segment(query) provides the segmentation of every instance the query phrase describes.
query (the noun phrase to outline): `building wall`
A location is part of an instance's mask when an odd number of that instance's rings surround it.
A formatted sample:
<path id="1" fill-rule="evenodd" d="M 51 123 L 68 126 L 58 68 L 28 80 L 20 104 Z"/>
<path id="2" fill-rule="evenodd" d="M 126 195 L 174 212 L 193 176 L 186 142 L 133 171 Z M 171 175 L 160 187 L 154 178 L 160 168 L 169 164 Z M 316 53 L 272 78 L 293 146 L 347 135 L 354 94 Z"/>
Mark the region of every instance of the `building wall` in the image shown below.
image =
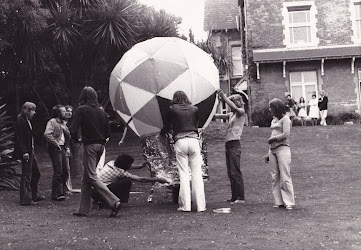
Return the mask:
<path id="1" fill-rule="evenodd" d="M 313 70 L 317 72 L 318 84 L 318 90 L 324 89 L 326 94 L 329 98 L 329 111 L 330 115 L 336 114 L 341 112 L 356 111 L 359 109 L 358 104 L 358 98 L 360 98 L 357 93 L 358 89 L 359 81 L 357 74 L 358 68 L 361 68 L 361 59 L 356 59 L 355 68 L 355 73 L 351 75 L 351 59 L 341 59 L 336 60 L 325 60 L 324 69 L 324 75 L 321 76 L 321 61 L 291 62 L 287 62 L 286 78 L 283 77 L 283 63 L 277 63 L 261 64 L 260 69 L 260 79 L 251 81 L 251 86 L 252 110 L 268 107 L 268 102 L 274 98 L 278 98 L 284 100 L 290 91 L 289 74 L 290 71 L 306 71 Z"/>
<path id="2" fill-rule="evenodd" d="M 260 80 L 256 80 L 256 66 L 252 61 L 252 50 L 259 49 L 285 48 L 284 41 L 284 22 L 282 14 L 283 6 L 283 2 L 302 2 L 305 0 L 246 0 L 246 17 L 249 49 L 250 53 L 249 64 L 250 81 L 251 89 L 252 110 L 262 107 L 267 107 L 269 101 L 276 97 L 283 100 L 289 91 L 289 71 L 295 70 L 297 71 L 316 70 L 318 77 L 318 85 L 319 89 L 323 88 L 329 97 L 329 109 L 331 114 L 347 111 L 357 111 L 360 109 L 359 80 L 357 74 L 359 68 L 361 68 L 361 58 L 356 58 L 355 73 L 351 75 L 351 58 L 334 60 L 326 59 L 324 65 L 324 76 L 321 76 L 321 61 L 291 62 L 287 62 L 286 69 L 286 78 L 283 78 L 283 67 L 282 63 L 260 64 Z M 316 10 L 316 26 L 318 42 L 319 47 L 325 46 L 348 45 L 353 44 L 352 39 L 353 34 L 350 8 L 351 0 L 313 0 Z"/>
<path id="3" fill-rule="evenodd" d="M 302 0 L 285 0 L 248 0 L 246 5 L 247 19 L 247 27 L 249 34 L 249 43 L 254 48 L 280 48 L 285 47 L 283 43 L 284 37 L 283 28 L 284 30 L 282 11 L 284 2 L 302 2 Z M 316 19 L 317 36 L 319 39 L 319 46 L 330 45 L 339 45 L 352 44 L 351 38 L 353 34 L 350 8 L 351 0 L 315 0 L 314 2 L 317 10 Z"/>

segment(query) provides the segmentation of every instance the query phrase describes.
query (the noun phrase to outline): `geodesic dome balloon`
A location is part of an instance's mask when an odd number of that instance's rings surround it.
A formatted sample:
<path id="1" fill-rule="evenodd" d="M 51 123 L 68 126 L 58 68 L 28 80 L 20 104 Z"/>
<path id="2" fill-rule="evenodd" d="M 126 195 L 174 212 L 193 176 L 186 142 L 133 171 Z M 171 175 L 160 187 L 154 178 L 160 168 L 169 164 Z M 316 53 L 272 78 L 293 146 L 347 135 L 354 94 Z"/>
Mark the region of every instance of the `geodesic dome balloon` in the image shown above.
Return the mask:
<path id="1" fill-rule="evenodd" d="M 199 108 L 200 127 L 206 127 L 215 113 L 216 107 L 218 103 L 216 96 L 216 90 L 219 89 L 219 74 L 211 56 L 196 46 L 188 42 L 178 38 L 158 37 L 137 44 L 124 54 L 122 58 L 112 71 L 110 79 L 109 92 L 111 102 L 114 108 L 124 122 L 129 127 L 140 137 L 152 134 L 159 133 L 163 126 L 163 120 L 170 105 L 174 93 L 179 90 L 184 91 L 192 103 Z"/>

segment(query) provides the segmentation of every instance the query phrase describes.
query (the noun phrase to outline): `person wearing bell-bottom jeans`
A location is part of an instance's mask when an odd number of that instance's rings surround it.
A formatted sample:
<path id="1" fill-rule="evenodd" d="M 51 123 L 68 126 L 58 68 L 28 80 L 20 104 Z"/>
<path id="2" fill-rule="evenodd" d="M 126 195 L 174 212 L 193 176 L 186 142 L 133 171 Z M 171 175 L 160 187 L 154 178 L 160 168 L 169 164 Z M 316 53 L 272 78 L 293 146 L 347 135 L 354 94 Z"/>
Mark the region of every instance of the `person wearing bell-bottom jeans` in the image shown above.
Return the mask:
<path id="1" fill-rule="evenodd" d="M 270 145 L 269 150 L 265 158 L 266 162 L 270 162 L 271 167 L 272 185 L 272 193 L 274 197 L 274 207 L 277 208 L 284 207 L 288 210 L 292 210 L 295 204 L 294 191 L 290 172 L 291 156 L 290 144 L 289 140 L 291 125 L 291 120 L 285 113 L 285 107 L 281 100 L 274 98 L 269 104 L 270 110 L 274 118 L 271 123 L 272 133 L 268 140 L 268 144 Z"/>
<path id="2" fill-rule="evenodd" d="M 202 167 L 202 160 L 201 151 L 200 147 L 199 140 L 195 138 L 183 138 L 178 140 L 175 144 L 176 157 L 180 179 L 180 188 L 178 201 L 179 205 L 179 210 L 186 211 L 191 211 L 191 197 L 193 197 L 193 200 L 196 204 L 197 211 L 204 211 L 206 207 L 203 179 L 201 165 Z M 190 187 L 190 181 L 189 168 L 191 171 L 191 177 L 192 193 Z"/>
<path id="3" fill-rule="evenodd" d="M 162 129 L 161 134 L 171 131 L 175 142 L 175 151 L 180 180 L 179 206 L 178 211 L 182 211 L 186 212 L 191 211 L 191 199 L 196 203 L 197 211 L 202 212 L 206 210 L 206 205 L 203 180 L 202 177 L 202 163 L 201 150 L 199 141 L 198 128 L 199 119 L 198 112 L 198 108 L 192 105 L 191 104 L 186 94 L 182 91 L 176 91 L 173 96 L 172 105 L 167 113 L 163 129 Z M 191 170 L 192 182 L 192 193 L 190 187 L 190 182 L 189 169 Z"/>
<path id="4" fill-rule="evenodd" d="M 293 186 L 290 172 L 291 154 L 290 147 L 286 146 L 280 146 L 275 149 L 269 152 L 269 161 L 271 166 L 272 186 L 272 191 L 274 198 L 274 204 L 277 206 L 285 205 L 286 207 L 290 205 L 293 206 L 295 203 Z"/>

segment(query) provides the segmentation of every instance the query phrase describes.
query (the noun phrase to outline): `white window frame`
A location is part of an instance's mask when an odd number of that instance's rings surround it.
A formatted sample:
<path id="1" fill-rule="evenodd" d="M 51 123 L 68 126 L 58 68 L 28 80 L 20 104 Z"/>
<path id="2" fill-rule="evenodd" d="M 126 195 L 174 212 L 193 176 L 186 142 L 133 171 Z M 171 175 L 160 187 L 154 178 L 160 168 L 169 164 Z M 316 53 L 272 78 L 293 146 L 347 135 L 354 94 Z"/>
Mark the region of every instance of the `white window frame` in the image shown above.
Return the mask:
<path id="1" fill-rule="evenodd" d="M 284 2 L 283 5 L 282 13 L 283 17 L 284 37 L 284 44 L 287 48 L 308 47 L 315 47 L 319 45 L 319 40 L 317 37 L 317 26 L 316 28 L 317 21 L 316 17 L 317 13 L 317 10 L 314 1 L 299 1 L 295 2 Z M 310 24 L 311 34 L 311 41 L 308 43 L 302 43 L 292 44 L 291 41 L 291 37 L 290 28 L 293 27 L 304 27 L 306 23 L 297 25 L 290 24 L 289 19 L 289 13 L 291 8 L 302 8 L 309 9 L 310 17 L 310 22 L 306 24 Z"/>
<path id="2" fill-rule="evenodd" d="M 315 89 L 316 99 L 318 99 L 318 88 L 317 75 L 317 71 L 311 71 L 316 73 L 316 82 L 304 82 L 304 79 L 303 72 L 310 72 L 308 71 L 291 71 L 290 73 L 289 71 L 290 84 L 290 88 L 291 96 L 294 96 L 292 89 L 293 86 L 300 87 L 301 85 L 302 89 L 302 96 L 305 100 L 306 101 L 306 105 L 308 104 L 309 100 L 306 99 L 306 90 L 305 86 L 315 86 Z M 293 73 L 296 72 L 301 73 L 302 82 L 292 82 L 291 79 L 291 74 Z M 299 101 L 297 100 L 296 100 L 297 102 Z"/>
<path id="3" fill-rule="evenodd" d="M 352 42 L 355 43 L 361 43 L 361 29 L 360 32 L 360 37 L 357 37 L 357 31 L 356 33 L 357 28 L 357 24 L 356 26 L 357 21 L 361 21 L 361 18 L 356 20 L 355 10 L 355 5 L 357 5 L 361 4 L 361 0 L 349 0 L 351 1 L 350 6 L 351 19 L 352 23 L 352 28 L 353 34 L 351 38 Z"/>
<path id="4" fill-rule="evenodd" d="M 240 47 L 239 48 L 241 52 L 241 56 L 239 59 L 237 56 L 237 61 L 239 60 L 241 63 L 241 71 L 243 71 L 239 74 L 235 74 L 233 68 L 232 71 L 232 77 L 240 77 L 244 75 L 244 68 L 242 54 L 242 47 L 240 43 L 229 42 L 230 46 L 230 48 L 232 64 L 234 64 L 234 58 L 232 53 L 233 51 L 232 49 L 236 47 Z"/>

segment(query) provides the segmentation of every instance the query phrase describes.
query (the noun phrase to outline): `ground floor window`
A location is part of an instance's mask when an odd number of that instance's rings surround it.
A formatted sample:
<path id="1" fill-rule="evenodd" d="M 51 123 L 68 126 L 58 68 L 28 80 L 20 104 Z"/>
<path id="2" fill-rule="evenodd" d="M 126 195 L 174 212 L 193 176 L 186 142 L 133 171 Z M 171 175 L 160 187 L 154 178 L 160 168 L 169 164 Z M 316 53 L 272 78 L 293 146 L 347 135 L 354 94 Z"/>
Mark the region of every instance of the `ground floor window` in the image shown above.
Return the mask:
<path id="1" fill-rule="evenodd" d="M 300 96 L 304 98 L 306 103 L 307 103 L 312 99 L 312 95 L 316 93 L 316 97 L 318 100 L 317 81 L 317 72 L 315 71 L 304 71 L 302 72 L 290 72 L 290 85 L 291 95 L 293 99 L 297 102 L 299 102 Z"/>

